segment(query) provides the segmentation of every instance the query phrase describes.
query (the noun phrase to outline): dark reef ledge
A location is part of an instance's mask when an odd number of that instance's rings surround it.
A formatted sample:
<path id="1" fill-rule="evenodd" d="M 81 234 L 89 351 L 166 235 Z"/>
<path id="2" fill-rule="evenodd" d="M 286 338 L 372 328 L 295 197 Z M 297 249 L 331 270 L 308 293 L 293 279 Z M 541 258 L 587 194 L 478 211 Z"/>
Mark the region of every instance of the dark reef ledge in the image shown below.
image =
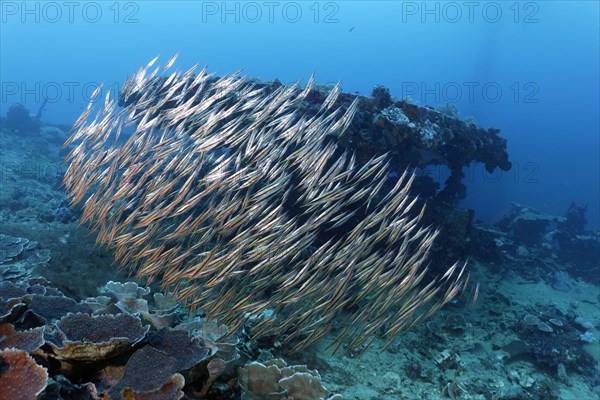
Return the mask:
<path id="1" fill-rule="evenodd" d="M 427 106 L 419 106 L 406 101 L 392 101 L 387 90 L 379 86 L 374 88 L 372 97 L 360 97 L 359 113 L 341 139 L 342 146 L 355 151 L 360 161 L 365 161 L 371 157 L 388 152 L 392 159 L 392 167 L 399 172 L 406 168 L 425 169 L 432 166 L 443 165 L 449 169 L 450 174 L 442 191 L 437 191 L 437 186 L 429 176 L 419 175 L 416 185 L 422 188 L 421 195 L 452 204 L 466 196 L 466 187 L 461 182 L 464 175 L 462 169 L 474 163 L 483 163 L 490 174 L 497 168 L 507 171 L 511 166 L 506 149 L 506 140 L 498 135 L 499 129 L 494 128 L 484 129 L 478 126 L 472 121 L 463 121 L 458 118 L 454 109 L 448 106 L 443 110 L 437 110 Z M 356 95 L 343 94 L 339 100 L 349 104 Z M 380 97 L 382 91 L 389 100 L 384 102 Z M 432 190 L 428 191 L 424 188 L 433 186 Z"/>

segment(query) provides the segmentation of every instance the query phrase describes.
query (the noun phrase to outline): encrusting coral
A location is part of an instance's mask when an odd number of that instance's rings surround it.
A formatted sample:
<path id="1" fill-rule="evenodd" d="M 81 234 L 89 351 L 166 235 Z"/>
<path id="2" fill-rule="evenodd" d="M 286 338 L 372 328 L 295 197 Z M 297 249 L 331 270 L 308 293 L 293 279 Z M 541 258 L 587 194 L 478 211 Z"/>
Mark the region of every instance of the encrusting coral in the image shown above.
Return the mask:
<path id="1" fill-rule="evenodd" d="M 143 327 L 139 318 L 127 314 L 107 315 L 93 315 L 82 313 L 69 313 L 56 322 L 56 331 L 47 337 L 52 338 L 49 342 L 58 359 L 85 361 L 91 361 L 109 358 L 127 351 L 143 339 L 149 330 L 149 326 Z"/>
<path id="2" fill-rule="evenodd" d="M 121 265 L 150 281 L 158 277 L 164 289 L 193 309 L 202 308 L 209 318 L 217 318 L 234 332 L 252 317 L 256 322 L 252 329 L 253 338 L 277 335 L 281 343 L 292 343 L 297 350 L 317 341 L 330 330 L 334 318 L 344 315 L 346 320 L 334 343 L 366 348 L 377 331 L 392 337 L 437 310 L 464 290 L 463 270 L 455 264 L 439 279 L 424 284 L 427 256 L 438 232 L 418 225 L 423 212 L 412 212 L 417 199 L 409 197 L 410 175 L 406 173 L 388 189 L 382 190 L 389 178 L 385 155 L 358 165 L 353 154 L 341 150 L 335 141 L 351 121 L 356 109 L 356 101 L 342 113 L 334 108 L 340 87 L 333 88 L 315 115 L 302 115 L 296 110 L 312 88 L 312 79 L 305 88 L 281 86 L 270 92 L 253 86 L 237 74 L 216 79 L 203 70 L 159 76 L 173 65 L 174 58 L 163 68 L 153 68 L 154 59 L 123 86 L 119 99 L 123 109 L 108 95 L 92 120 L 94 98 L 75 125 L 64 182 L 73 204 L 83 203 L 82 222 L 89 222 L 98 232 L 98 241 L 112 248 Z M 131 136 L 123 133 L 130 127 L 135 127 Z"/>
<path id="3" fill-rule="evenodd" d="M 43 331 L 41 327 L 31 329 L 24 331 L 19 331 L 15 330 L 13 325 L 9 323 L 0 323 L 0 349 L 5 348 L 16 348 L 27 352 L 31 352 L 40 347 L 44 344 Z"/>
<path id="4" fill-rule="evenodd" d="M 257 362 L 249 363 L 239 370 L 239 383 L 243 391 L 242 400 L 281 399 L 313 400 L 314 399 L 341 400 L 342 396 L 330 393 L 321 383 L 321 377 L 317 371 L 311 370 L 303 365 L 288 366 L 283 359 L 273 359 L 263 363 Z"/>
<path id="5" fill-rule="evenodd" d="M 27 400 L 34 400 L 42 391 L 46 387 L 48 375 L 47 370 L 36 363 L 35 360 L 24 351 L 13 348 L 8 348 L 0 351 L 0 399 Z"/>

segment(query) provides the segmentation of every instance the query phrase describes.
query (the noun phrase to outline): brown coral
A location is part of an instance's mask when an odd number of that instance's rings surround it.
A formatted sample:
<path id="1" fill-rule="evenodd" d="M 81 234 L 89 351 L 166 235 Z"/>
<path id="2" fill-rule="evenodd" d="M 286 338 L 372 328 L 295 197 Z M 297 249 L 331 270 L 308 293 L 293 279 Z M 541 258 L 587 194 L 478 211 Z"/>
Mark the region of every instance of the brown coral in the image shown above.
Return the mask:
<path id="1" fill-rule="evenodd" d="M 185 383 L 184 377 L 177 372 L 178 368 L 178 364 L 177 360 L 161 351 L 155 349 L 150 346 L 146 346 L 133 354 L 126 366 L 122 377 L 116 384 L 112 386 L 108 392 L 110 400 L 132 399 L 173 400 L 180 399 L 183 395 L 182 389 Z"/>
<path id="2" fill-rule="evenodd" d="M 306 400 L 334 399 L 339 400 L 343 398 L 339 395 L 333 395 L 322 385 L 320 376 L 317 371 L 310 370 L 305 366 L 288 366 L 283 359 L 274 359 L 264 363 L 252 362 L 239 369 L 239 383 L 243 390 L 243 400 L 273 399 Z"/>
<path id="3" fill-rule="evenodd" d="M 45 322 L 50 322 L 61 319 L 61 318 L 69 313 L 86 312 L 92 312 L 91 308 L 85 304 L 77 303 L 74 299 L 66 297 L 63 295 L 59 296 L 51 295 L 49 296 L 37 294 L 32 296 L 28 306 L 28 311 L 34 314 Z"/>
<path id="4" fill-rule="evenodd" d="M 48 375 L 46 369 L 37 364 L 26 352 L 18 349 L 11 348 L 0 351 L 0 399 L 21 400 L 35 400 L 38 394 L 40 394 L 46 386 Z"/>
<path id="5" fill-rule="evenodd" d="M 188 332 L 180 330 L 172 330 L 164 327 L 161 331 L 150 333 L 148 340 L 149 344 L 154 348 L 177 360 L 177 372 L 188 369 L 204 360 L 209 354 L 209 350 L 203 346 L 197 338 L 190 337 Z"/>
<path id="6" fill-rule="evenodd" d="M 75 314 L 69 313 L 56 324 L 57 330 L 53 335 L 49 335 L 49 342 L 58 358 L 67 360 L 94 361 L 109 358 L 129 350 L 144 338 L 149 329 L 148 325 L 144 328 L 138 318 L 128 314 L 106 315 L 93 316 L 89 314 L 79 313 Z"/>
<path id="7" fill-rule="evenodd" d="M 5 323 L 0 325 L 0 348 L 10 348 L 10 347 L 19 349 L 29 353 L 40 347 L 44 344 L 43 331 L 43 327 L 35 328 L 24 331 L 15 331 L 13 324 Z"/>

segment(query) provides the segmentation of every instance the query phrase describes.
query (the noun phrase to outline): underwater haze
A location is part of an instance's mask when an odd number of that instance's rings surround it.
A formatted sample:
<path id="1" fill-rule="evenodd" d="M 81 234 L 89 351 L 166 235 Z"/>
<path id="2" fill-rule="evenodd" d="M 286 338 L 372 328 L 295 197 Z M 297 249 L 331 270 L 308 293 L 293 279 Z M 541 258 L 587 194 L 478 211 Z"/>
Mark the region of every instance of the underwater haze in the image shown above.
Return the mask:
<path id="1" fill-rule="evenodd" d="M 210 1 L 198 0 L 0 1 L 0 400 L 194 399 L 417 400 L 600 399 L 600 1 L 326 1 Z"/>
<path id="2" fill-rule="evenodd" d="M 46 95 L 49 99 L 44 115 L 45 121 L 69 125 L 79 116 L 98 81 L 118 88 L 137 67 L 160 55 L 165 58 L 179 52 L 181 69 L 198 63 L 221 75 L 243 68 L 244 74 L 266 80 L 297 81 L 315 73 L 318 83 L 342 82 L 342 90 L 368 95 L 375 84 L 385 85 L 396 98 L 408 97 L 421 105 L 455 104 L 462 117 L 472 116 L 482 127 L 497 126 L 508 140 L 512 170 L 490 175 L 476 165 L 466 174 L 470 192 L 463 205 L 476 209 L 477 217 L 488 220 L 515 202 L 526 204 L 551 214 L 562 215 L 572 201 L 587 204 L 590 227 L 599 226 L 599 73 L 598 4 L 594 1 L 566 2 L 463 3 L 386 1 L 294 2 L 212 2 L 208 1 L 74 2 L 3 2 L 1 47 L 2 115 L 12 103 L 22 102 L 31 110 L 37 110 Z M 444 177 L 444 170 L 432 172 Z"/>

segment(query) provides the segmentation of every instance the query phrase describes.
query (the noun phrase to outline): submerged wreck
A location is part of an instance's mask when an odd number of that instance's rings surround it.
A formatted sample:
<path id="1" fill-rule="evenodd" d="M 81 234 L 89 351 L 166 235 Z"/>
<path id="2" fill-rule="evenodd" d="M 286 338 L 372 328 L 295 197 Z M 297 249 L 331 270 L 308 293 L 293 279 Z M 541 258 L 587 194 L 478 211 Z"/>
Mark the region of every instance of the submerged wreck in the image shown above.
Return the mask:
<path id="1" fill-rule="evenodd" d="M 338 87 L 285 87 L 278 81 L 266 83 L 188 74 L 172 80 L 137 73 L 116 102 L 108 97 L 95 120 L 90 107 L 75 125 L 64 183 L 75 206 L 73 212 L 99 232 L 98 241 L 114 251 L 116 259 L 141 278 L 156 279 L 176 297 L 167 297 L 131 283 L 108 282 L 99 297 L 72 299 L 46 281 L 20 272 L 0 285 L 3 327 L 18 350 L 4 350 L 2 356 L 13 376 L 31 368 L 31 395 L 50 399 L 58 393 L 75 393 L 85 399 L 165 396 L 169 398 L 233 398 L 243 392 L 246 398 L 341 398 L 323 388 L 318 372 L 277 359 L 248 363 L 267 347 L 282 353 L 302 350 L 331 332 L 332 350 L 365 351 L 376 337 L 390 338 L 430 316 L 466 291 L 471 295 L 465 266 L 453 263 L 463 258 L 472 212 L 453 208 L 464 193 L 461 168 L 480 161 L 489 170 L 510 168 L 505 142 L 495 129 L 485 130 L 445 112 L 392 99 L 384 88 L 376 87 L 371 98 L 340 92 Z M 301 139 L 318 139 L 318 147 L 300 139 L 289 144 L 267 129 L 262 142 L 254 137 L 217 137 L 213 132 L 197 141 L 187 136 L 188 128 L 203 129 L 209 124 L 237 131 L 226 110 L 268 111 L 260 124 L 301 132 Z M 436 165 L 444 165 L 452 172 L 441 189 L 427 175 L 409 174 Z M 212 114 L 194 114 L 218 90 L 226 90 Z M 190 82 L 215 90 L 196 100 Z M 119 115 L 125 115 L 137 131 L 121 133 Z M 35 343 L 29 345 L 19 331 L 34 327 Z M 186 154 L 205 152 L 207 157 L 194 165 Z M 182 303 L 203 310 L 192 320 Z M 173 137 L 159 135 L 164 127 L 173 129 Z M 243 147 L 229 152 L 227 139 Z M 250 98 L 237 102 L 235 92 L 245 93 Z M 226 144 L 206 151 L 212 140 Z M 243 121 L 253 125 L 255 116 L 248 113 Z M 24 242 L 19 238 L 7 238 L 7 245 Z M 441 226 L 442 235 L 438 235 L 430 226 Z M 315 122 L 306 130 L 301 120 Z M 238 172 L 241 180 L 228 179 Z M 109 373 L 114 365 L 119 373 Z"/>

